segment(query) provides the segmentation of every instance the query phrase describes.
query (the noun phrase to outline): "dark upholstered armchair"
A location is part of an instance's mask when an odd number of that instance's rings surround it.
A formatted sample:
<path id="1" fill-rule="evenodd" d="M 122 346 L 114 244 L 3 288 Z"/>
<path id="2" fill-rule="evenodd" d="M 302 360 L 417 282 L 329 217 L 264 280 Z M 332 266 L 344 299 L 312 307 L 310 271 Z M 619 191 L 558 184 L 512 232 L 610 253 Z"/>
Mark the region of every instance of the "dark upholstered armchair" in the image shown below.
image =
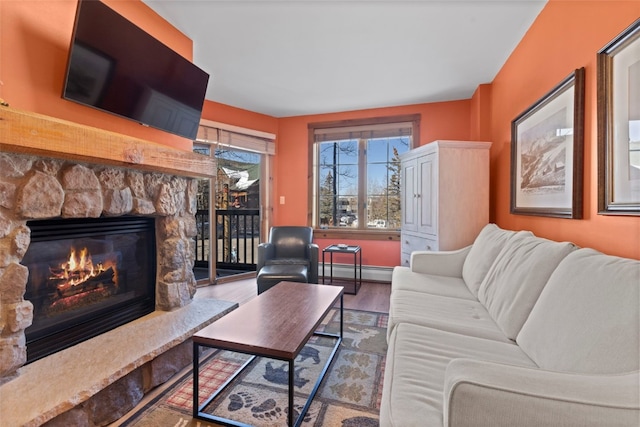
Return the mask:
<path id="1" fill-rule="evenodd" d="M 311 283 L 318 283 L 318 259 L 319 249 L 317 245 L 312 243 L 313 228 L 304 226 L 279 226 L 271 228 L 268 243 L 262 243 L 258 246 L 257 273 L 258 295 L 281 281 L 291 281 Z"/>

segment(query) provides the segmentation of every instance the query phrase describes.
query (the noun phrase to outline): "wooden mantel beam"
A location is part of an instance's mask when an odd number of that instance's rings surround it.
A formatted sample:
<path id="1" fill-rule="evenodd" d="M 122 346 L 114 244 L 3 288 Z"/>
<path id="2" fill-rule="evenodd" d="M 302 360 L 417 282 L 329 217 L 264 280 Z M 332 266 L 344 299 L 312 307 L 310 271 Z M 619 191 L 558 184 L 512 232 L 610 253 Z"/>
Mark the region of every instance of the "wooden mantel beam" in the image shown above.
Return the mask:
<path id="1" fill-rule="evenodd" d="M 214 178 L 216 173 L 215 159 L 203 155 L 124 135 L 34 113 L 20 111 L 7 107 L 0 107 L 0 151 L 21 154 L 35 155 L 95 164 L 102 164 L 189 177 Z"/>

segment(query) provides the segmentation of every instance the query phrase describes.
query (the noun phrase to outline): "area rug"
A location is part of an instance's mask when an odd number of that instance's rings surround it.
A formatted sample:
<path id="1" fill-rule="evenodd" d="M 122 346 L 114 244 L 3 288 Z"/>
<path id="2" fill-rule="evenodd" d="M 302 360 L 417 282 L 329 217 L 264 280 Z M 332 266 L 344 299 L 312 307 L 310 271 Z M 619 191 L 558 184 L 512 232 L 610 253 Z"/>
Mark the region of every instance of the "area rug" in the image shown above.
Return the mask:
<path id="1" fill-rule="evenodd" d="M 344 339 L 303 421 L 302 426 L 325 426 L 362 427 L 377 426 L 385 362 L 388 314 L 344 309 Z M 288 376 L 288 363 L 270 358 L 256 358 L 217 399 L 205 408 L 205 412 L 255 426 L 282 426 L 287 424 L 288 402 L 287 398 Z M 183 427 L 204 427 L 217 425 L 192 418 L 192 370 L 178 377 L 168 389 L 123 422 L 121 426 L 150 427 L 168 426 Z M 335 341 L 325 337 L 312 337 L 295 361 L 294 384 L 294 416 L 297 417 L 314 385 Z M 201 404 L 249 358 L 245 355 L 222 350 L 210 350 L 200 357 L 200 386 L 199 399 Z M 334 333 L 339 331 L 340 311 L 333 308 L 323 321 L 320 330 Z"/>

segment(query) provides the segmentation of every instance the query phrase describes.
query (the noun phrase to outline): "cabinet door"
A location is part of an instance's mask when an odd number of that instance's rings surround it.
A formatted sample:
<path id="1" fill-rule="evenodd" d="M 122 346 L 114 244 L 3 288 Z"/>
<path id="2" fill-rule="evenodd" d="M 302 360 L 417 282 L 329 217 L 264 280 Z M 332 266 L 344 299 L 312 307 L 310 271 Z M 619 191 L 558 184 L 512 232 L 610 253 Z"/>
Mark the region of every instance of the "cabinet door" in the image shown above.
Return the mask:
<path id="1" fill-rule="evenodd" d="M 433 153 L 419 158 L 417 167 L 418 169 L 418 213 L 418 220 L 417 231 L 425 234 L 437 235 L 437 202 L 438 198 L 437 179 L 438 164 L 437 163 L 437 154 Z"/>
<path id="2" fill-rule="evenodd" d="M 402 177 L 401 181 L 402 185 L 402 207 L 402 226 L 403 230 L 412 231 L 417 231 L 418 227 L 418 215 L 417 196 L 418 190 L 416 186 L 417 180 L 417 159 L 413 159 L 402 162 Z"/>

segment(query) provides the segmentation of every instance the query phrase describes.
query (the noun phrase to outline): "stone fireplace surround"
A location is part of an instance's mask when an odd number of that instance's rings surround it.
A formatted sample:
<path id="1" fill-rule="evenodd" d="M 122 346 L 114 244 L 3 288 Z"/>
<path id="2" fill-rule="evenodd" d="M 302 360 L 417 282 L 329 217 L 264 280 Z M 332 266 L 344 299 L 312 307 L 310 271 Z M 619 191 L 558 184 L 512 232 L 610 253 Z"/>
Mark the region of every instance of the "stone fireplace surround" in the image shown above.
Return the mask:
<path id="1" fill-rule="evenodd" d="M 148 142 L 58 120 L 8 109 L 0 109 L 0 419 L 3 425 L 105 425 L 116 420 L 139 402 L 146 392 L 165 381 L 191 361 L 190 335 L 238 306 L 229 302 L 194 298 L 196 282 L 193 272 L 197 177 L 214 177 L 216 167 L 212 159 Z M 26 221 L 49 218 L 83 218 L 126 215 L 155 216 L 157 252 L 156 312 L 94 338 L 25 366 L 26 348 L 24 330 L 32 323 L 33 305 L 24 298 L 29 269 L 20 263 L 30 244 L 30 232 Z"/>

